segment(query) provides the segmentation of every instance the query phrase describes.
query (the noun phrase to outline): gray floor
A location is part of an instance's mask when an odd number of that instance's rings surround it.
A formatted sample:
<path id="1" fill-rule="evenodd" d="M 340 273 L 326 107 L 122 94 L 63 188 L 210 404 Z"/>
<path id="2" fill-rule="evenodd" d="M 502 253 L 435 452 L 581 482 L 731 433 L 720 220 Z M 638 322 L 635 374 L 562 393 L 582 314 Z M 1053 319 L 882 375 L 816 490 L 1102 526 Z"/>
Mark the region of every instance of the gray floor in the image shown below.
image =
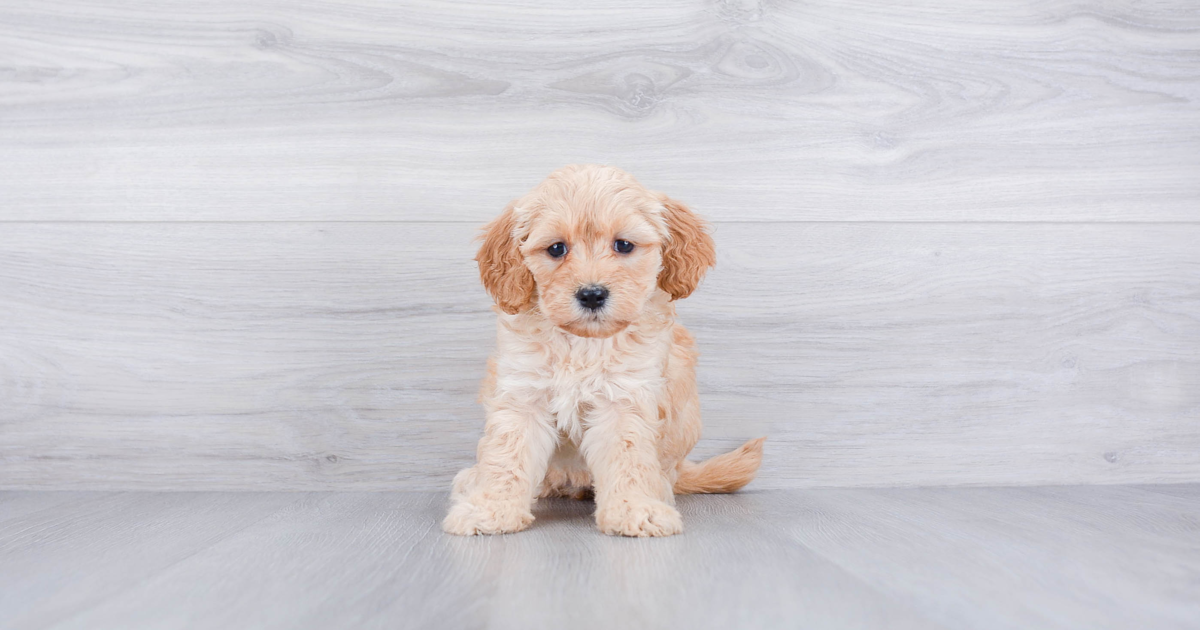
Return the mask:
<path id="1" fill-rule="evenodd" d="M 591 502 L 544 501 L 531 531 L 502 537 L 458 538 L 445 536 L 437 527 L 445 496 L 437 493 L 0 493 L 0 619 L 4 628 L 261 628 L 534 627 L 1083 628 L 1200 628 L 1200 485 L 1008 488 L 832 489 L 747 492 L 729 496 L 680 497 L 688 531 L 679 537 L 654 540 L 615 539 L 597 533 L 589 518 Z"/>

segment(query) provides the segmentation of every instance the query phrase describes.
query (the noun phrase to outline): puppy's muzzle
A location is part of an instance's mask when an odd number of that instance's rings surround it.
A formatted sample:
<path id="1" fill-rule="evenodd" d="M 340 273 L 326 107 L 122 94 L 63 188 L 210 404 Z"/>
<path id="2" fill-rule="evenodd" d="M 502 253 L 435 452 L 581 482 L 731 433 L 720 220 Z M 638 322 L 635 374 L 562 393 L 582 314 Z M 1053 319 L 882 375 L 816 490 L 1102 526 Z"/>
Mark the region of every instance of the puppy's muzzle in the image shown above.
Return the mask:
<path id="1" fill-rule="evenodd" d="M 580 287 L 575 294 L 575 298 L 583 308 L 589 311 L 595 311 L 603 307 L 607 299 L 609 292 L 605 286 L 591 284 Z"/>

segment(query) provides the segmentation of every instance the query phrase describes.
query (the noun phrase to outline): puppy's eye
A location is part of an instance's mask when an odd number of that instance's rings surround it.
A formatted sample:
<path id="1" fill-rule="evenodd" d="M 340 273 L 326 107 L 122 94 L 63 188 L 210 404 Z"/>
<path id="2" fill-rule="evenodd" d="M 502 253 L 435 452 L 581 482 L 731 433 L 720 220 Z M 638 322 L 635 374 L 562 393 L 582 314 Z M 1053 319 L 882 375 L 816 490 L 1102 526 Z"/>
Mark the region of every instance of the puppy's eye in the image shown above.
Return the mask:
<path id="1" fill-rule="evenodd" d="M 614 243 L 614 250 L 620 253 L 628 253 L 632 252 L 634 248 L 634 244 L 630 241 L 618 239 Z"/>
<path id="2" fill-rule="evenodd" d="M 547 247 L 547 253 L 554 258 L 560 258 L 566 254 L 568 250 L 566 244 L 562 242 L 557 242 Z"/>

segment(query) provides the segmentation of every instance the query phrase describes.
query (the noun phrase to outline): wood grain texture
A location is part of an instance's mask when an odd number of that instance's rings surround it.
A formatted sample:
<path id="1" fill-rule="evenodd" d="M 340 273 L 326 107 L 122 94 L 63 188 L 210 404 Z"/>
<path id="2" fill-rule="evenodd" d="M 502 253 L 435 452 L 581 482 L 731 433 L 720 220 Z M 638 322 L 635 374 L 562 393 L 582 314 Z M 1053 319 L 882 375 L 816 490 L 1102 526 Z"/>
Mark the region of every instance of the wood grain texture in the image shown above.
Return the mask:
<path id="1" fill-rule="evenodd" d="M 1136 488 L 1114 487 L 1054 487 L 957 490 L 936 488 L 845 491 L 818 490 L 802 494 L 756 495 L 751 511 L 785 526 L 794 539 L 841 566 L 896 601 L 907 604 L 948 628 L 1195 628 L 1200 619 L 1200 543 L 1200 502 Z M 1196 486 L 1180 486 L 1194 493 Z"/>
<path id="2" fill-rule="evenodd" d="M 681 317 L 697 336 L 703 354 L 698 374 L 707 435 L 696 455 L 707 456 L 761 434 L 769 437 L 764 468 L 754 487 L 1171 482 L 1200 481 L 1200 249 L 1200 225 L 791 224 L 774 226 L 724 225 L 717 231 L 719 264 L 696 294 L 680 304 Z M 475 276 L 471 227 L 455 224 L 157 224 L 12 224 L 0 233 L 0 398 L 0 487 L 88 489 L 444 489 L 454 472 L 470 462 L 483 421 L 473 397 L 493 340 L 493 314 Z"/>
<path id="3" fill-rule="evenodd" d="M 591 519 L 592 502 L 540 501 L 531 530 L 503 537 L 448 537 L 436 527 L 446 502 L 444 493 L 126 493 L 59 505 L 21 523 L 0 525 L 0 583 L 17 586 L 0 594 L 0 616 L 12 630 L 223 628 L 656 628 L 954 628 L 958 629 L 1191 628 L 1200 616 L 1199 504 L 1173 494 L 1198 492 L 1194 486 L 1143 487 L 963 488 L 782 490 L 679 498 L 687 530 L 681 536 L 654 540 L 619 539 L 600 535 Z"/>
<path id="4" fill-rule="evenodd" d="M 771 437 L 759 488 L 834 485 L 1117 483 L 1200 480 L 1200 93 L 1200 16 L 1188 2 L 884 2 L 861 0 L 782 3 L 730 0 L 655 6 L 619 0 L 556 6 L 525 0 L 500 3 L 337 1 L 167 2 L 49 0 L 0 4 L 0 487 L 73 489 L 439 489 L 470 459 L 482 419 L 473 397 L 493 337 L 489 306 L 474 277 L 472 230 L 558 165 L 583 161 L 616 163 L 717 220 L 721 264 L 702 291 L 680 308 L 704 351 L 700 374 L 708 437 L 696 453 L 706 457 L 758 434 Z M 12 502 L 12 515 L 41 513 L 40 498 Z"/>
<path id="5" fill-rule="evenodd" d="M 738 525 L 751 519 L 738 511 L 687 510 L 699 526 L 695 536 L 658 541 L 614 539 L 595 532 L 589 512 L 593 504 L 552 501 L 539 511 L 543 525 L 522 536 L 465 539 L 447 536 L 436 526 L 444 510 L 444 495 L 336 494 L 315 497 L 207 549 L 55 628 L 305 628 L 340 627 L 373 628 L 419 627 L 470 628 L 586 627 L 659 628 L 682 624 L 688 627 L 783 626 L 790 620 L 803 618 L 823 627 L 925 628 L 929 621 L 882 597 L 831 563 L 781 536 L 758 530 L 737 536 Z M 146 602 L 171 602 L 170 607 L 146 606 Z M 276 576 L 264 589 L 263 575 Z"/>
<path id="6" fill-rule="evenodd" d="M 1191 2 L 958 2 L 927 0 L 915 3 L 828 0 L 800 3 L 724 0 L 655 6 L 624 0 L 550 6 L 530 0 L 482 5 L 457 2 L 167 2 L 48 0 L 0 7 L 0 221 L 77 220 L 485 220 L 556 167 L 571 162 L 612 162 L 721 220 L 1194 221 L 1200 218 L 1200 19 Z"/>
<path id="7" fill-rule="evenodd" d="M 119 494 L 97 494 L 89 498 L 67 502 L 0 524 L 0 618 L 6 628 L 46 627 L 93 606 L 274 513 L 300 497 L 293 494 L 186 493 L 168 494 L 123 493 Z M 30 606 L 40 601 L 51 605 Z"/>
<path id="8" fill-rule="evenodd" d="M 34 513 L 68 503 L 75 503 L 94 494 L 85 492 L 5 491 L 0 494 L 0 526 L 5 522 L 28 516 Z"/>

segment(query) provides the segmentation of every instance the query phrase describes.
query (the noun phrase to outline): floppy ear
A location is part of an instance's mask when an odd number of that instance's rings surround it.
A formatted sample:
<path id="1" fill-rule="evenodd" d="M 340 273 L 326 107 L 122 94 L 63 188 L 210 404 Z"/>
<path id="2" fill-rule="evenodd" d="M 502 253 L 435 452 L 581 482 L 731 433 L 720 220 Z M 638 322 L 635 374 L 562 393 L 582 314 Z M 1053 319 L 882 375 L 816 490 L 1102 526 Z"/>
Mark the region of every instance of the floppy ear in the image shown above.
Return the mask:
<path id="1" fill-rule="evenodd" d="M 475 259 L 478 263 L 481 280 L 486 290 L 505 313 L 516 314 L 533 301 L 535 286 L 533 275 L 525 265 L 513 233 L 515 227 L 514 204 L 510 203 L 501 215 L 485 226 L 481 237 L 482 243 Z"/>
<path id="2" fill-rule="evenodd" d="M 673 300 L 685 298 L 693 292 L 708 269 L 716 264 L 715 246 L 708 232 L 708 224 L 679 202 L 661 195 L 660 199 L 665 209 L 663 215 L 670 235 L 662 247 L 663 268 L 658 277 L 658 286 L 671 295 Z"/>

